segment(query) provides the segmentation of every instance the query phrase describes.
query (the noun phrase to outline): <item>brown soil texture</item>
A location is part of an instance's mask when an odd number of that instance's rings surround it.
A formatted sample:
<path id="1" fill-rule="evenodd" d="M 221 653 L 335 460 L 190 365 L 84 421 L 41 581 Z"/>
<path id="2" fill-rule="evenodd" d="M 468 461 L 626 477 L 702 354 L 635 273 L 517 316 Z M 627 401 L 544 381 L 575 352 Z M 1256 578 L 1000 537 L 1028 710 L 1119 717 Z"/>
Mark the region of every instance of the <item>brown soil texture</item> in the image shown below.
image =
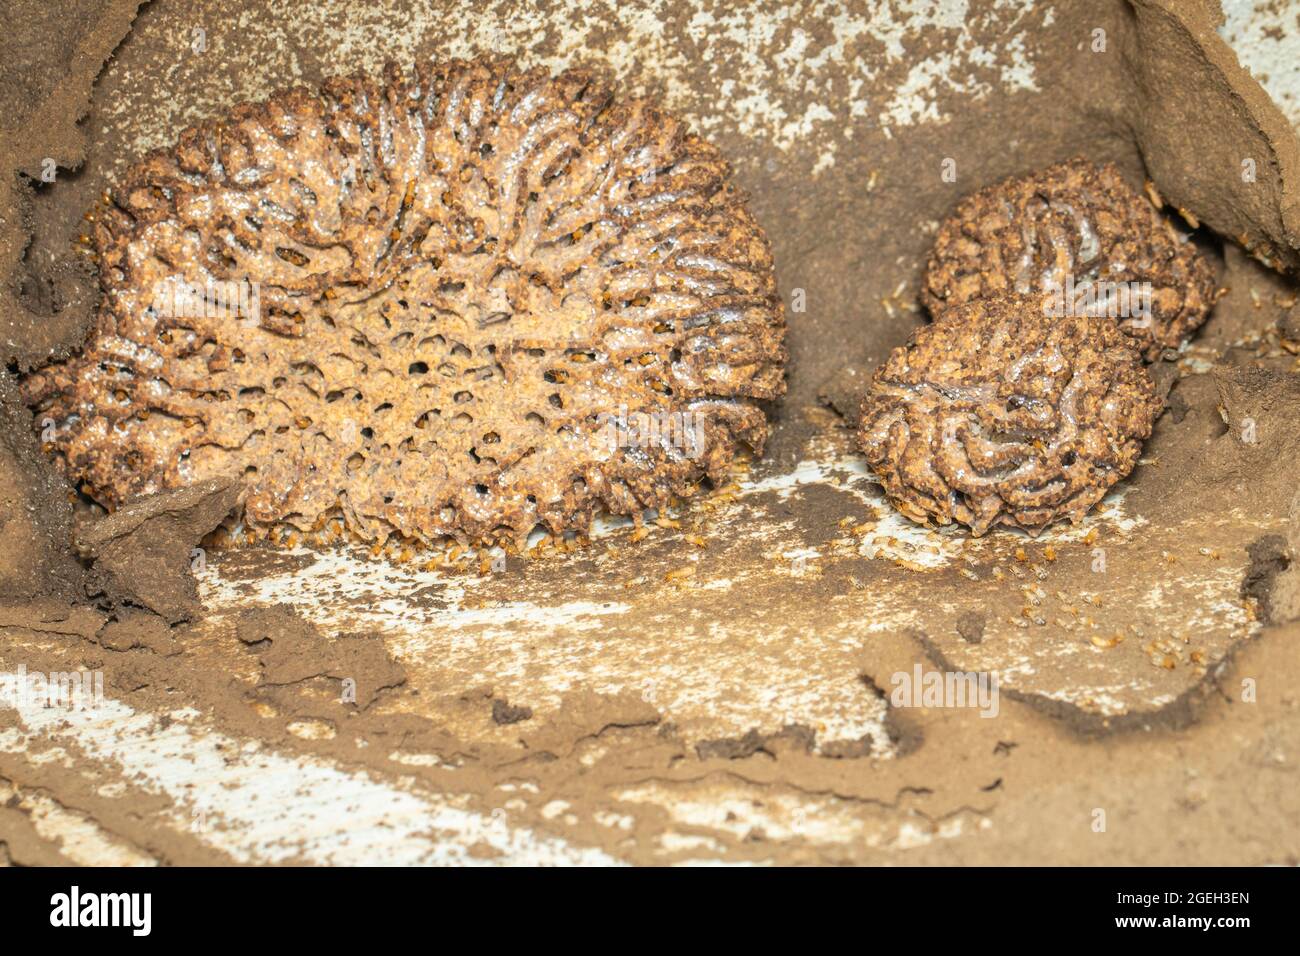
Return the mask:
<path id="1" fill-rule="evenodd" d="M 1300 250 L 1300 155 L 1294 131 L 1220 38 L 1210 4 L 1148 0 L 1008 6 L 974 0 L 963 24 L 924 14 L 828 14 L 817 5 L 674 0 L 648 18 L 645 4 L 491 2 L 473 12 L 442 2 L 322 3 L 305 12 L 240 1 L 17 3 L 1 58 L 0 327 L 0 673 L 101 671 L 105 703 L 88 713 L 0 705 L 0 861 L 11 863 L 505 862 L 1048 863 L 1292 863 L 1300 862 L 1298 588 L 1296 284 Z M 446 574 L 343 549 L 214 548 L 208 534 L 234 505 L 228 483 L 163 493 L 106 516 L 53 470 L 16 380 L 82 344 L 99 305 L 95 274 L 78 248 L 86 211 L 148 150 L 172 143 L 180 129 L 294 84 L 318 85 L 344 61 L 359 68 L 483 53 L 557 70 L 590 61 L 632 95 L 651 94 L 719 148 L 769 241 L 787 321 L 787 387 L 762 458 L 732 464 L 697 501 L 596 533 L 584 547 L 546 540 L 502 562 Z M 1129 186 L 1184 219 L 1225 292 L 1190 346 L 1150 367 L 1166 408 L 1133 471 L 1078 527 L 982 536 L 919 529 L 890 507 L 853 446 L 857 404 L 875 368 L 924 321 L 919 290 L 935 232 L 963 195 L 1075 156 L 1114 165 Z M 898 696 L 916 670 L 996 674 L 999 694 L 987 708 L 936 706 Z"/>

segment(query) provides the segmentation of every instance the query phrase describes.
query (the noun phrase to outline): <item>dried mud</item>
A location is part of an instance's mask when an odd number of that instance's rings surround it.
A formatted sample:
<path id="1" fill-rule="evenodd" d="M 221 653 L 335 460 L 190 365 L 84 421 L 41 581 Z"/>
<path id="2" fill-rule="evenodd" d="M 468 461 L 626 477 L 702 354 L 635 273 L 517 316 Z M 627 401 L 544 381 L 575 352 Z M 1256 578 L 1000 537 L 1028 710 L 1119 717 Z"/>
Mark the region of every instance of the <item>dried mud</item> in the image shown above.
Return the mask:
<path id="1" fill-rule="evenodd" d="M 702 0 L 665 6 L 488 4 L 471 25 L 453 4 L 321 5 L 302 15 L 244 3 L 17 5 L 22 60 L 5 55 L 0 162 L 8 172 L 0 217 L 0 320 L 7 370 L 0 380 L 0 672 L 103 671 L 105 702 L 92 711 L 0 706 L 0 860 L 11 863 L 736 862 L 819 863 L 1297 863 L 1295 766 L 1300 747 L 1295 462 L 1300 396 L 1288 332 L 1298 297 L 1289 270 L 1299 255 L 1296 134 L 1214 31 L 1220 18 L 1199 3 L 971 4 L 966 24 L 848 12 L 815 2 L 738 8 Z M 634 534 L 614 525 L 576 552 L 542 548 L 484 573 L 440 574 L 343 551 L 210 548 L 203 539 L 232 503 L 218 485 L 99 516 L 49 469 L 13 378 L 79 345 L 96 304 L 92 277 L 73 250 L 84 210 L 133 160 L 189 123 L 296 81 L 318 83 L 341 57 L 373 72 L 384 59 L 488 51 L 551 67 L 584 57 L 610 68 L 632 92 L 652 91 L 720 146 L 770 238 L 788 316 L 789 377 L 767 454 L 706 498 Z M 917 296 L 932 233 L 961 196 L 1005 177 L 1077 155 L 1115 164 L 1135 190 L 1146 183 L 1191 222 L 1227 290 L 1189 348 L 1152 369 L 1168 404 L 1133 474 L 1077 528 L 973 538 L 918 529 L 892 511 L 851 446 L 854 399 L 878 363 L 922 321 Z M 916 668 L 994 672 L 1002 692 L 996 718 L 969 708 L 895 706 L 894 676 Z M 38 183 L 47 156 L 59 165 L 55 183 Z M 1241 159 L 1256 158 L 1254 183 L 1241 180 Z"/>

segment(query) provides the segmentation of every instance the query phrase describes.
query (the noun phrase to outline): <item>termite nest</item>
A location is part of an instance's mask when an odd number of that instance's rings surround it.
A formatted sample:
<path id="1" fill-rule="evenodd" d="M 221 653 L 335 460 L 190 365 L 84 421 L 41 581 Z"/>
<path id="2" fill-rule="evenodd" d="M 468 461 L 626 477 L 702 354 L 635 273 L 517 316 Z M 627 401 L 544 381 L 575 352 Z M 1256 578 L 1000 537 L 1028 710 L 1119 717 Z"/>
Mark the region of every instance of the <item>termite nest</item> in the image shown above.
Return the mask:
<path id="1" fill-rule="evenodd" d="M 1135 465 L 1162 405 L 1152 379 L 1130 339 L 1110 319 L 1092 316 L 1055 317 L 1044 310 L 1044 296 L 1011 293 L 954 306 L 920 329 L 877 370 L 861 410 L 857 441 L 892 504 L 914 521 L 944 525 L 958 521 L 978 536 L 999 525 L 1036 533 L 1060 518 L 1078 521 Z"/>
<path id="2" fill-rule="evenodd" d="M 1058 520 L 1080 521 L 1135 465 L 1163 405 L 1146 363 L 1182 346 L 1209 314 L 1217 295 L 1213 270 L 1194 242 L 1161 213 L 1154 203 L 1128 187 L 1114 167 L 1076 159 L 995 184 L 963 198 L 939 228 L 925 270 L 920 298 L 933 317 L 877 369 L 862 403 L 856 438 L 890 502 L 912 519 L 925 524 L 967 526 L 977 537 L 1000 525 L 1036 534 Z"/>
<path id="3" fill-rule="evenodd" d="M 926 267 L 921 294 L 923 303 L 935 317 L 951 306 L 1006 292 L 1053 292 L 1063 312 L 1109 316 L 1130 336 L 1149 361 L 1157 359 L 1165 349 L 1177 349 L 1206 319 L 1216 299 L 1215 274 L 1195 243 L 1145 197 L 1129 187 L 1112 164 L 1098 165 L 1076 158 L 1024 176 L 1010 178 L 965 197 L 939 227 Z"/>
<path id="4" fill-rule="evenodd" d="M 357 75 L 287 91 L 182 132 L 174 148 L 152 152 L 128 172 L 93 218 L 90 239 L 104 296 L 89 337 L 78 354 L 28 375 L 22 389 L 59 467 L 91 497 L 110 510 L 135 497 L 230 474 L 242 480 L 242 522 L 252 532 L 314 532 L 341 524 L 349 534 L 376 545 L 389 541 L 521 544 L 538 524 L 554 535 L 586 529 L 596 511 L 631 515 L 689 494 L 705 478 L 723 480 L 738 451 L 763 448 L 769 425 L 761 403 L 784 392 L 784 319 L 769 246 L 717 149 L 646 99 L 618 99 L 605 76 L 586 69 L 521 71 L 506 61 L 478 59 L 387 68 L 381 81 Z M 615 426 L 631 416 L 690 422 L 690 443 L 672 428 L 627 444 Z"/>

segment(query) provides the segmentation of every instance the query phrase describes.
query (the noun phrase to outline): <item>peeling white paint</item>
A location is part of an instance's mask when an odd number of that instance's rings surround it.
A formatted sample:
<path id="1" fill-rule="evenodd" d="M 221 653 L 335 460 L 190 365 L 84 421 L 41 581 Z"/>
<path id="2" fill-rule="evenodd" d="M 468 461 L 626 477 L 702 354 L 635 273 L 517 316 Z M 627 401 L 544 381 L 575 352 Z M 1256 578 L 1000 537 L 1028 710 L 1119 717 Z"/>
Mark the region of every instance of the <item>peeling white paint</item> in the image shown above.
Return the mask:
<path id="1" fill-rule="evenodd" d="M 0 779 L 0 802 L 27 814 L 32 825 L 40 836 L 57 844 L 64 856 L 76 864 L 90 866 L 155 866 L 157 862 L 106 829 L 85 814 L 62 806 L 47 794 L 41 791 L 15 787 Z"/>
<path id="2" fill-rule="evenodd" d="M 74 761 L 81 770 L 111 767 L 138 787 L 168 796 L 176 805 L 165 825 L 194 833 L 194 837 L 242 863 L 278 863 L 299 859 L 321 865 L 471 865 L 484 862 L 467 851 L 478 842 L 502 854 L 498 861 L 529 865 L 562 864 L 614 864 L 615 860 L 599 850 L 578 847 L 523 829 L 510 828 L 505 820 L 460 807 L 455 798 L 382 781 L 366 773 L 346 771 L 322 759 L 284 756 L 265 748 L 245 749 L 237 740 L 205 726 L 194 710 L 175 711 L 165 728 L 154 714 L 140 714 L 118 701 L 107 701 L 95 710 L 73 711 L 20 704 L 18 715 L 26 730 L 0 733 L 0 750 L 22 753 L 39 744 L 33 738 L 73 743 L 87 758 Z M 64 751 L 59 758 L 70 765 L 74 760 Z"/>
<path id="3" fill-rule="evenodd" d="M 1300 128 L 1300 8 L 1285 0 L 1221 0 L 1225 20 L 1217 32 L 1233 48 L 1239 61 L 1263 87 L 1293 126 Z"/>
<path id="4" fill-rule="evenodd" d="M 864 5 L 837 0 L 794 0 L 738 6 L 728 0 L 691 0 L 684 15 L 664 0 L 572 0 L 560 12 L 543 2 L 491 2 L 453 5 L 405 0 L 373 0 L 365 5 L 329 0 L 259 15 L 255 35 L 267 49 L 265 72 L 252 70 L 235 78 L 235 89 L 213 88 L 203 103 L 180 103 L 167 96 L 155 73 L 130 78 L 110 107 L 109 121 L 131 130 L 138 151 L 170 145 L 180 127 L 214 115 L 241 100 L 260 99 L 285 82 L 303 80 L 303 50 L 330 50 L 330 62 L 377 75 L 387 59 L 405 64 L 431 49 L 442 55 L 469 57 L 486 52 L 516 56 L 522 63 L 558 70 L 580 63 L 600 63 L 632 94 L 653 93 L 704 133 L 728 132 L 763 140 L 784 152 L 809 156 L 817 173 L 834 165 L 838 146 L 848 140 L 853 119 L 873 117 L 885 131 L 947 119 L 939 104 L 954 95 L 976 102 L 998 89 L 1036 90 L 1035 71 L 1025 40 L 1050 13 L 1025 0 L 998 0 L 979 18 L 981 35 L 996 38 L 983 45 L 974 40 L 968 0 L 898 0 Z M 203 69 L 203 56 L 231 56 L 253 29 L 248 15 L 229 23 L 188 13 L 148 19 L 139 29 L 160 31 L 153 44 L 179 53 L 167 76 Z M 206 30 L 207 53 L 189 55 L 196 25 Z M 698 71 L 702 63 L 709 73 L 702 86 Z M 111 163 L 122 164 L 130 157 L 107 157 Z M 924 59 L 913 52 L 925 42 Z"/>

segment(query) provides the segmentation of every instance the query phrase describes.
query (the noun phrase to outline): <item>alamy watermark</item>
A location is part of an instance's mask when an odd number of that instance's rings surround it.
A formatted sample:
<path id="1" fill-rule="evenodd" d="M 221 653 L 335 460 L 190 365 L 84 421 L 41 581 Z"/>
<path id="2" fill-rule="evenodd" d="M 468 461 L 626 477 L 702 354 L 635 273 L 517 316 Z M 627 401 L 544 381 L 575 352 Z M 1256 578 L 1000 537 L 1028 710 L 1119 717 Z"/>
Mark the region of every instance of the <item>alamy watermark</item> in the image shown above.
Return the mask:
<path id="1" fill-rule="evenodd" d="M 1152 309 L 1152 284 L 1146 281 L 1118 282 L 1103 280 L 1088 280 L 1077 284 L 1073 275 L 1067 275 L 1064 283 L 1054 280 L 1048 281 L 1044 288 L 1046 295 L 1043 301 L 1044 314 L 1056 317 L 1088 316 L 1137 319 L 1134 325 L 1144 327 L 1151 323 Z"/>
<path id="2" fill-rule="evenodd" d="M 81 927 L 128 927 L 136 937 L 150 936 L 151 929 L 152 894 L 147 892 L 82 892 L 78 885 L 72 885 L 68 892 L 53 894 L 50 899 L 51 910 L 49 920 L 51 926 L 72 928 Z"/>
<path id="3" fill-rule="evenodd" d="M 999 710 L 999 694 L 997 676 L 989 672 L 939 671 L 924 671 L 919 661 L 911 672 L 901 671 L 893 674 L 889 682 L 893 688 L 889 703 L 894 707 L 957 708 L 978 708 L 981 717 L 997 717 Z"/>
<path id="4" fill-rule="evenodd" d="M 626 405 L 620 405 L 617 413 L 601 413 L 597 418 L 600 438 L 609 450 L 631 448 L 646 449 L 668 446 L 676 448 L 693 461 L 703 454 L 706 440 L 705 414 L 694 411 L 629 411 Z"/>
<path id="5" fill-rule="evenodd" d="M 0 704 L 21 710 L 37 706 L 70 710 L 88 710 L 100 708 L 104 701 L 104 676 L 102 671 L 28 672 L 25 665 L 20 665 L 15 672 L 0 672 Z"/>
<path id="6" fill-rule="evenodd" d="M 214 281 L 210 279 L 201 285 L 189 282 L 183 276 L 171 275 L 158 282 L 154 289 L 152 307 L 157 314 L 168 318 L 189 319 L 205 318 L 210 319 L 230 318 L 257 324 L 260 320 L 260 289 L 258 284 L 243 280 Z"/>

